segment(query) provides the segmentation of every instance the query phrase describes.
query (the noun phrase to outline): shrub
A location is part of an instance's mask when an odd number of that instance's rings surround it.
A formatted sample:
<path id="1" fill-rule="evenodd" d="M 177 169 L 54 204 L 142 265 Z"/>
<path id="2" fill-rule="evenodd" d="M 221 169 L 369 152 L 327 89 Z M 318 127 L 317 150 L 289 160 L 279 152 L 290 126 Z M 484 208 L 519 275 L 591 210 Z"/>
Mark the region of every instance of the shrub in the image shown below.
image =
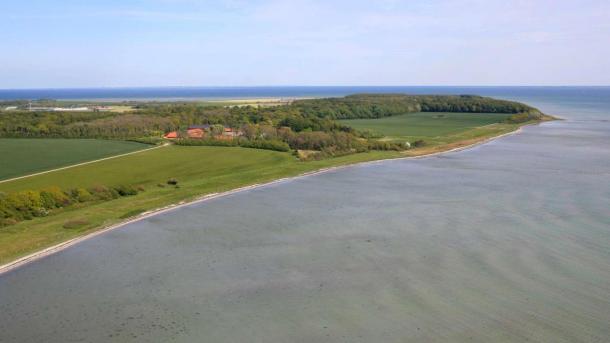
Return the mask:
<path id="1" fill-rule="evenodd" d="M 89 189 L 90 194 L 96 199 L 99 200 L 109 200 L 118 198 L 120 196 L 119 194 L 115 189 L 106 187 L 106 186 L 99 185 L 93 187 Z"/>
<path id="2" fill-rule="evenodd" d="M 122 185 L 115 187 L 114 186 L 115 191 L 121 196 L 126 196 L 135 195 L 139 192 L 138 191 L 135 187 L 131 186 Z"/>
<path id="3" fill-rule="evenodd" d="M 543 115 L 538 111 L 534 110 L 531 110 L 526 112 L 518 113 L 512 115 L 506 119 L 506 122 L 510 123 L 514 123 L 514 124 L 527 122 L 533 120 L 538 120 L 542 119 Z"/>
<path id="4" fill-rule="evenodd" d="M 421 140 L 417 140 L 412 143 L 411 146 L 416 147 L 421 147 L 426 145 L 426 142 L 424 140 L 420 139 Z"/>
<path id="5" fill-rule="evenodd" d="M 31 191 L 21 191 L 19 192 L 11 193 L 6 197 L 6 201 L 16 209 L 22 211 L 26 211 L 30 210 L 35 207 L 42 207 L 42 200 L 39 192 Z"/>
<path id="6" fill-rule="evenodd" d="M 405 146 L 397 143 L 392 142 L 388 142 L 373 140 L 374 141 L 369 141 L 369 148 L 372 150 L 393 150 L 400 151 L 405 149 Z"/>
<path id="7" fill-rule="evenodd" d="M 192 146 L 225 146 L 229 147 L 234 146 L 238 146 L 238 141 L 233 139 L 229 140 L 222 140 L 218 139 L 209 138 L 205 139 L 180 139 L 173 142 L 177 145 Z"/>
<path id="8" fill-rule="evenodd" d="M 369 129 L 366 129 L 359 132 L 360 137 L 369 139 L 374 138 L 381 138 L 384 136 L 374 131 Z"/>
<path id="9" fill-rule="evenodd" d="M 49 212 L 46 208 L 42 207 L 37 207 L 32 209 L 32 213 L 34 217 L 43 217 L 48 215 L 49 213 Z"/>
<path id="10" fill-rule="evenodd" d="M 250 140 L 244 139 L 239 141 L 239 146 L 247 148 L 263 149 L 270 150 L 285 152 L 290 151 L 290 146 L 286 143 L 282 141 L 276 140 Z"/>
<path id="11" fill-rule="evenodd" d="M 41 191 L 40 193 L 42 204 L 44 208 L 49 208 L 60 207 L 61 205 L 62 204 L 58 204 L 54 197 L 49 193 L 44 191 Z"/>
<path id="12" fill-rule="evenodd" d="M 43 203 L 44 207 L 48 208 L 55 207 L 61 207 L 69 205 L 71 202 L 70 198 L 58 187 L 53 186 L 42 190 L 40 193 Z"/>
<path id="13" fill-rule="evenodd" d="M 43 202 L 39 192 L 33 191 L 21 191 L 19 192 L 11 193 L 4 196 L 0 199 L 0 211 L 3 217 L 10 217 L 17 220 L 30 219 L 34 217 L 35 213 L 35 209 L 43 206 Z"/>
<path id="14" fill-rule="evenodd" d="M 79 202 L 85 202 L 93 200 L 93 198 L 91 194 L 86 189 L 82 188 L 79 188 L 75 190 L 75 199 Z"/>
<path id="15" fill-rule="evenodd" d="M 244 137 L 237 139 L 224 140 L 211 138 L 209 139 L 181 139 L 176 141 L 174 144 L 188 146 L 215 146 L 236 147 L 236 146 L 248 148 L 262 149 L 286 152 L 290 150 L 288 143 L 275 139 L 250 139 Z"/>

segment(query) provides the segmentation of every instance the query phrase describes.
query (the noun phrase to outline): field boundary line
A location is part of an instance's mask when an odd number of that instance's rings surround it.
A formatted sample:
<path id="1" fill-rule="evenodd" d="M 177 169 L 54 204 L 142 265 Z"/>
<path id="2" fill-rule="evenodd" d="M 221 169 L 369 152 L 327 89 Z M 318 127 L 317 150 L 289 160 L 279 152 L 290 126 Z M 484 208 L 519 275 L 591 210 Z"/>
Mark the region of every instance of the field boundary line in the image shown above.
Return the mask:
<path id="1" fill-rule="evenodd" d="M 149 151 L 160 148 L 165 147 L 170 145 L 168 142 L 162 145 L 144 149 L 107 157 L 99 159 L 83 162 L 76 164 L 66 166 L 45 171 L 35 173 L 26 175 L 4 180 L 0 180 L 0 183 L 4 183 L 18 180 L 31 177 L 45 174 L 67 169 L 85 165 L 107 160 L 121 157 Z"/>

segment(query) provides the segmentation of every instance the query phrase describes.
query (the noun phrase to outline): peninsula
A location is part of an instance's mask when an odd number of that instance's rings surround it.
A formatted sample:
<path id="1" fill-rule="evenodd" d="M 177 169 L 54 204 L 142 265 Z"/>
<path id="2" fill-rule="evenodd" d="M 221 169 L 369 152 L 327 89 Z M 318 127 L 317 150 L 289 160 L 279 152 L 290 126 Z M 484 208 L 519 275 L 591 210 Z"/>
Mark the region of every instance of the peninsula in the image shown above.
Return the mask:
<path id="1" fill-rule="evenodd" d="M 45 100 L 32 106 L 31 102 L 11 101 L 0 103 L 0 150 L 6 158 L 6 166 L 0 173 L 0 265 L 5 265 L 35 252 L 165 208 L 195 200 L 207 195 L 344 165 L 384 159 L 414 157 L 468 147 L 517 130 L 523 126 L 555 119 L 523 103 L 470 95 L 459 96 L 387 94 L 358 94 L 340 98 L 237 102 L 186 102 L 70 103 Z M 156 145 L 159 149 L 146 149 Z"/>

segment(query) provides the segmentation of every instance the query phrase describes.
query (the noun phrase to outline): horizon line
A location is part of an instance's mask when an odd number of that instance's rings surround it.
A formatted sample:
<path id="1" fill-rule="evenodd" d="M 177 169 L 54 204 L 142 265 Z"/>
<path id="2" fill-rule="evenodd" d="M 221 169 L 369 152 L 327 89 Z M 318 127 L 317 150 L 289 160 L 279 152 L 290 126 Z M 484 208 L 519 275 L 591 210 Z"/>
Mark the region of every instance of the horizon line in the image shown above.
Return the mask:
<path id="1" fill-rule="evenodd" d="M 162 86 L 158 85 L 150 86 L 80 86 L 58 87 L 29 87 L 7 88 L 0 88 L 0 91 L 45 90 L 88 90 L 109 89 L 159 89 L 166 88 L 185 89 L 206 88 L 210 89 L 233 88 L 239 89 L 256 88 L 330 88 L 353 87 L 361 88 L 362 87 L 380 87 L 385 88 L 408 87 L 428 87 L 432 88 L 439 87 L 460 87 L 464 88 L 471 87 L 489 88 L 500 87 L 529 88 L 564 88 L 571 87 L 594 88 L 601 88 L 610 87 L 610 84 L 604 85 L 599 84 L 583 85 L 572 85 L 568 84 L 562 85 L 546 85 L 542 84 L 532 85 L 512 85 L 508 84 L 504 85 L 499 84 L 493 85 L 437 85 L 377 85 L 373 84 L 369 85 L 365 84 L 351 85 L 291 85 L 288 84 L 284 85 L 222 85 L 218 86 L 202 85 L 170 85 Z"/>

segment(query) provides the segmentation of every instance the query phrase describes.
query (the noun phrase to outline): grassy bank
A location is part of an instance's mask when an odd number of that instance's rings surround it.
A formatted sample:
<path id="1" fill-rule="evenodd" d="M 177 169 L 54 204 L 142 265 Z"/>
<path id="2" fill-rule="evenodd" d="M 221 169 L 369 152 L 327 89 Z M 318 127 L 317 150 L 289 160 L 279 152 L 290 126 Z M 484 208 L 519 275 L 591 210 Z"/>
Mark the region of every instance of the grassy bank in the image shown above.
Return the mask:
<path id="1" fill-rule="evenodd" d="M 257 183 L 267 182 L 283 177 L 294 176 L 323 168 L 384 159 L 423 155 L 468 146 L 515 130 L 521 125 L 513 124 L 493 124 L 487 126 L 464 130 L 454 134 L 445 136 L 445 143 L 441 141 L 404 152 L 388 151 L 378 151 L 308 162 L 301 162 L 289 153 L 261 150 L 225 147 L 171 146 L 32 177 L 0 184 L 0 191 L 8 192 L 56 186 L 63 188 L 89 187 L 101 184 L 107 185 L 128 184 L 141 186 L 145 191 L 133 196 L 109 201 L 80 204 L 57 210 L 51 215 L 26 221 L 0 229 L 0 265 L 36 251 L 117 223 L 146 211 L 193 199 L 206 194 L 221 192 Z M 177 179 L 179 188 L 166 184 L 169 178 Z"/>

